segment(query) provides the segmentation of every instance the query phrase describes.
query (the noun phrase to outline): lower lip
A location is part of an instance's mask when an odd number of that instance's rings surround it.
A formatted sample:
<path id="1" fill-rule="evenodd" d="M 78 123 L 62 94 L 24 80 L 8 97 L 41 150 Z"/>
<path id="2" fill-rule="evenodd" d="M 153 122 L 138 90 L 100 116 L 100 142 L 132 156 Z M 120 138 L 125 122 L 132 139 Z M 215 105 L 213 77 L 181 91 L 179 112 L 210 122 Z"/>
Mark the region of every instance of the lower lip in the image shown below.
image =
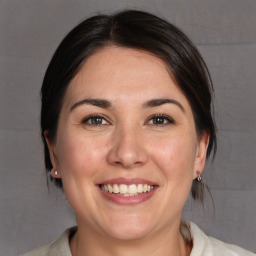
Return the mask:
<path id="1" fill-rule="evenodd" d="M 99 187 L 99 189 L 103 196 L 110 201 L 114 202 L 115 204 L 124 205 L 134 205 L 142 203 L 148 200 L 153 196 L 157 189 L 156 186 L 154 189 L 149 192 L 145 193 L 142 193 L 135 196 L 128 196 L 130 197 L 121 196 L 117 194 L 113 193 L 109 193 L 100 189 Z"/>

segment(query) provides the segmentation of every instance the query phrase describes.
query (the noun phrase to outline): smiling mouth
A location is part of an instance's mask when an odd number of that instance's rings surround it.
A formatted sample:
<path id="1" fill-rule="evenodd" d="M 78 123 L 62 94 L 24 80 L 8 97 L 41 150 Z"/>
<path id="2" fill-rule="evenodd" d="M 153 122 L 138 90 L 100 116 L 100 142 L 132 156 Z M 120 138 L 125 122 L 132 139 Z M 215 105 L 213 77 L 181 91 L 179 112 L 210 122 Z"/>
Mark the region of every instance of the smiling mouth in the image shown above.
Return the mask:
<path id="1" fill-rule="evenodd" d="M 124 184 L 100 184 L 99 186 L 101 190 L 105 191 L 105 192 L 117 194 L 117 195 L 125 197 L 137 196 L 141 194 L 147 193 L 155 189 L 156 186 L 145 184 L 132 184 L 128 185 Z"/>

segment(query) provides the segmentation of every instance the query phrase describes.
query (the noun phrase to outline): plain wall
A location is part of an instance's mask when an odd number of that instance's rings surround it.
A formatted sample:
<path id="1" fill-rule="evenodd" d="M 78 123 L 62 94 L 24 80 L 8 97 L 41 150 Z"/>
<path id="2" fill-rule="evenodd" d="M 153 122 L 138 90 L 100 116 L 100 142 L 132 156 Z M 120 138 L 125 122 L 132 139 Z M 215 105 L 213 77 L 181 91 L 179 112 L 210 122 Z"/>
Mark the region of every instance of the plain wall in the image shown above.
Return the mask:
<path id="1" fill-rule="evenodd" d="M 201 228 L 211 235 L 228 242 L 237 244 L 250 250 L 256 252 L 256 185 L 256 72 L 256 0 L 154 0 L 134 1 L 116 0 L 60 1 L 44 0 L 1 0 L 0 8 L 0 138 L 0 255 L 5 256 L 17 255 L 56 238 L 67 228 L 75 224 L 75 218 L 62 193 L 51 187 L 48 193 L 44 171 L 42 147 L 40 139 L 39 124 L 40 99 L 39 92 L 45 70 L 55 49 L 66 33 L 84 18 L 101 11 L 110 12 L 123 8 L 130 7 L 147 10 L 167 19 L 182 29 L 195 42 L 205 59 L 213 78 L 216 98 L 216 117 L 218 129 L 218 151 L 214 163 L 206 169 L 203 177 L 210 187 L 215 202 L 215 215 L 209 196 L 204 207 L 188 201 L 183 212 L 185 217 L 199 224 Z"/>

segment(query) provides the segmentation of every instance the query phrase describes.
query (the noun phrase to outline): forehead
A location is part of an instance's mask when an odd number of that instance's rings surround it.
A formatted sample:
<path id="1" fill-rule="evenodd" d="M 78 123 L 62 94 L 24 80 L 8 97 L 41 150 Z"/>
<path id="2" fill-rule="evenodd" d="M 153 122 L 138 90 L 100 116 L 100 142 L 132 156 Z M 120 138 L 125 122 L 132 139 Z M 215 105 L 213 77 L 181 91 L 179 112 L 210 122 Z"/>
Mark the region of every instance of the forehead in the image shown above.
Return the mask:
<path id="1" fill-rule="evenodd" d="M 75 98 L 85 96 L 90 98 L 101 97 L 107 98 L 110 100 L 117 98 L 133 98 L 134 101 L 138 97 L 142 99 L 142 93 L 144 97 L 151 97 L 158 93 L 158 97 L 172 96 L 176 94 L 185 97 L 174 81 L 164 61 L 158 57 L 148 52 L 129 48 L 114 46 L 107 46 L 102 48 L 88 58 L 83 65 L 80 70 L 70 84 L 67 91 L 65 100 L 71 101 Z"/>

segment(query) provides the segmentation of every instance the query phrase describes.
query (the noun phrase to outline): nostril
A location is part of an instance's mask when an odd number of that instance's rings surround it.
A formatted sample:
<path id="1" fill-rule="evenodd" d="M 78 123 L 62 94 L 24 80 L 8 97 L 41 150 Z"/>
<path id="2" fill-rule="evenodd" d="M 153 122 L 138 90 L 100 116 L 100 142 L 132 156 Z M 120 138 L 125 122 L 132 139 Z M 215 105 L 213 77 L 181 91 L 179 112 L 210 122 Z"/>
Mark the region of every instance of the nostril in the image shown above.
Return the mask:
<path id="1" fill-rule="evenodd" d="M 121 132 L 123 133 L 118 135 L 114 137 L 112 143 L 113 141 L 112 147 L 109 151 L 108 156 L 108 162 L 113 165 L 121 166 L 125 168 L 129 168 L 142 165 L 148 160 L 147 152 L 144 147 L 144 143 L 141 143 L 141 141 L 139 137 L 135 132 L 131 133 L 126 132 L 128 133 Z"/>
<path id="2" fill-rule="evenodd" d="M 131 168 L 140 166 L 145 164 L 145 163 L 147 159 L 146 154 L 145 156 L 137 154 L 126 154 L 121 155 L 113 153 L 111 153 L 108 157 L 108 159 L 109 163 L 117 166 L 121 166 L 124 168 Z"/>

